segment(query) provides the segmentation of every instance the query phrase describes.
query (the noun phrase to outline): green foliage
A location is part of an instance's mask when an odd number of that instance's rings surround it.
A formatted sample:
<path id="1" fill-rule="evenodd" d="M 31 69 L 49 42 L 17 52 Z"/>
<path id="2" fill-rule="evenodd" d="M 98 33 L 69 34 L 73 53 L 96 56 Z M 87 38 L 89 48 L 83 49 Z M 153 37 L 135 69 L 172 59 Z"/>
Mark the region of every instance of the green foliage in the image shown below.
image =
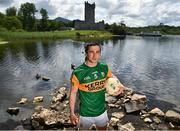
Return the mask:
<path id="1" fill-rule="evenodd" d="M 0 12 L 0 26 L 1 24 L 2 26 L 3 20 L 5 16 L 4 14 Z"/>
<path id="2" fill-rule="evenodd" d="M 20 9 L 18 13 L 18 15 L 21 19 L 23 24 L 23 29 L 27 30 L 28 31 L 33 31 L 35 28 L 35 14 L 37 11 L 35 5 L 33 3 L 29 3 L 27 2 L 23 4 L 22 3 Z"/>
<path id="3" fill-rule="evenodd" d="M 15 7 L 9 7 L 11 8 L 7 8 L 6 11 L 6 16 L 16 16 L 17 10 Z"/>
<path id="4" fill-rule="evenodd" d="M 14 29 L 21 29 L 22 27 L 21 21 L 15 16 L 8 16 L 4 18 L 3 23 L 2 25 L 4 25 L 2 26 L 9 30 Z"/>
<path id="5" fill-rule="evenodd" d="M 76 32 L 76 37 L 80 38 L 79 37 L 82 35 L 78 32 Z"/>
<path id="6" fill-rule="evenodd" d="M 39 30 L 42 31 L 46 31 L 47 29 L 47 28 L 48 22 L 47 24 L 48 20 L 47 22 L 48 19 L 48 15 L 46 9 L 41 8 L 40 12 L 42 17 L 40 21 Z"/>
<path id="7" fill-rule="evenodd" d="M 0 32 L 4 32 L 8 31 L 5 27 L 1 27 L 0 25 Z"/>
<path id="8" fill-rule="evenodd" d="M 109 30 L 111 32 L 115 35 L 126 35 L 125 26 L 124 25 L 122 26 L 123 25 L 118 25 L 115 23 L 111 24 L 113 25 L 109 25 L 107 24 L 105 25 L 105 29 Z"/>

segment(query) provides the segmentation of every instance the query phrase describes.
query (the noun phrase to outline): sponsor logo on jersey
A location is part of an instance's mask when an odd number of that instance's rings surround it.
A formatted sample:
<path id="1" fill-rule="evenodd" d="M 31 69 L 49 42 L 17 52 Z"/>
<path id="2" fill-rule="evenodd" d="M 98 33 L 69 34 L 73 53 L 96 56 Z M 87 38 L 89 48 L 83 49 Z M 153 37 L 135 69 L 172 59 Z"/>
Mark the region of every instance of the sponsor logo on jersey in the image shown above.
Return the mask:
<path id="1" fill-rule="evenodd" d="M 88 80 L 92 78 L 90 76 L 86 76 L 84 79 L 84 80 Z"/>
<path id="2" fill-rule="evenodd" d="M 103 73 L 102 71 L 101 74 L 104 78 L 105 74 L 104 71 Z"/>

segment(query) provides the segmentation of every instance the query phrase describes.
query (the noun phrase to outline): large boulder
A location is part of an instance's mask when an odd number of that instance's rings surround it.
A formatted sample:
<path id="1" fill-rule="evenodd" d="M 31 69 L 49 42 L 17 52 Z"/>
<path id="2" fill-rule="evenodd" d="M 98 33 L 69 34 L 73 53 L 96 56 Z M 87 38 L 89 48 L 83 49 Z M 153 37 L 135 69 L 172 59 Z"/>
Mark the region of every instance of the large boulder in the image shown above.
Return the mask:
<path id="1" fill-rule="evenodd" d="M 130 99 L 130 101 L 125 103 L 125 108 L 127 113 L 130 113 L 141 110 L 146 109 L 147 105 L 147 99 L 145 95 L 135 94 L 134 93 Z"/>
<path id="2" fill-rule="evenodd" d="M 158 108 L 153 108 L 155 109 L 152 109 L 149 113 L 154 115 L 163 116 L 165 115 L 163 111 Z"/>
<path id="3" fill-rule="evenodd" d="M 20 110 L 18 107 L 9 107 L 6 111 L 11 115 L 18 115 L 18 114 Z"/>
<path id="4" fill-rule="evenodd" d="M 165 114 L 165 116 L 166 120 L 167 120 L 180 124 L 180 114 L 172 110 L 168 110 Z"/>

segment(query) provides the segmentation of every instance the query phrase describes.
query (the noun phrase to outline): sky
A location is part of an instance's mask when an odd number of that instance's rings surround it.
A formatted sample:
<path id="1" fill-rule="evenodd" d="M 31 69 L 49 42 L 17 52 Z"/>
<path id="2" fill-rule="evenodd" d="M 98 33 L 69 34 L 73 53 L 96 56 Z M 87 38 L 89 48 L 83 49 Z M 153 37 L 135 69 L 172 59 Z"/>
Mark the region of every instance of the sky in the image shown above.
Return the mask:
<path id="1" fill-rule="evenodd" d="M 91 5 L 94 1 L 96 5 L 95 10 L 95 21 L 97 22 L 103 20 L 107 23 L 111 24 L 115 22 L 117 23 L 124 22 L 127 26 L 134 27 L 139 27 L 151 25 L 158 25 L 162 23 L 167 25 L 180 26 L 180 0 L 88 0 L 88 1 Z M 54 19 L 57 17 L 62 17 L 71 20 L 79 19 L 80 20 L 84 20 L 84 0 L 0 0 L 0 12 L 5 13 L 5 10 L 10 7 L 14 6 L 18 9 L 19 9 L 21 4 L 27 2 L 34 3 L 38 11 L 42 8 L 46 9 L 48 11 L 48 15 L 50 19 Z M 40 14 L 36 12 L 36 17 L 40 19 Z"/>

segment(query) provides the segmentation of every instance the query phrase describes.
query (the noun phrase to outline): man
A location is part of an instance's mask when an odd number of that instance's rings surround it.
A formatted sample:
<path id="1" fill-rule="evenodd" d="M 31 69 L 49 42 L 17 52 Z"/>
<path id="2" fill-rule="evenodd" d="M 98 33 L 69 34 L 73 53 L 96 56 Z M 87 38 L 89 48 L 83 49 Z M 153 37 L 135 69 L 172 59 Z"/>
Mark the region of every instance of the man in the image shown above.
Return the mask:
<path id="1" fill-rule="evenodd" d="M 104 86 L 106 81 L 108 77 L 113 77 L 113 75 L 109 68 L 106 64 L 98 62 L 100 58 L 101 52 L 101 46 L 97 43 L 91 43 L 85 46 L 85 62 L 80 66 L 73 71 L 71 78 L 71 83 L 72 85 L 70 93 L 70 119 L 72 124 L 77 125 L 81 129 L 89 129 L 89 127 L 93 124 L 95 124 L 97 129 L 100 130 L 104 130 L 107 128 L 107 124 L 109 120 L 107 114 L 105 102 L 105 88 Z M 79 93 L 80 105 L 80 116 L 78 117 L 75 113 L 75 108 L 76 96 L 77 92 Z M 124 88 L 123 84 L 122 87 L 119 87 L 119 91 L 114 93 L 115 97 L 116 96 L 120 94 L 123 93 Z"/>

